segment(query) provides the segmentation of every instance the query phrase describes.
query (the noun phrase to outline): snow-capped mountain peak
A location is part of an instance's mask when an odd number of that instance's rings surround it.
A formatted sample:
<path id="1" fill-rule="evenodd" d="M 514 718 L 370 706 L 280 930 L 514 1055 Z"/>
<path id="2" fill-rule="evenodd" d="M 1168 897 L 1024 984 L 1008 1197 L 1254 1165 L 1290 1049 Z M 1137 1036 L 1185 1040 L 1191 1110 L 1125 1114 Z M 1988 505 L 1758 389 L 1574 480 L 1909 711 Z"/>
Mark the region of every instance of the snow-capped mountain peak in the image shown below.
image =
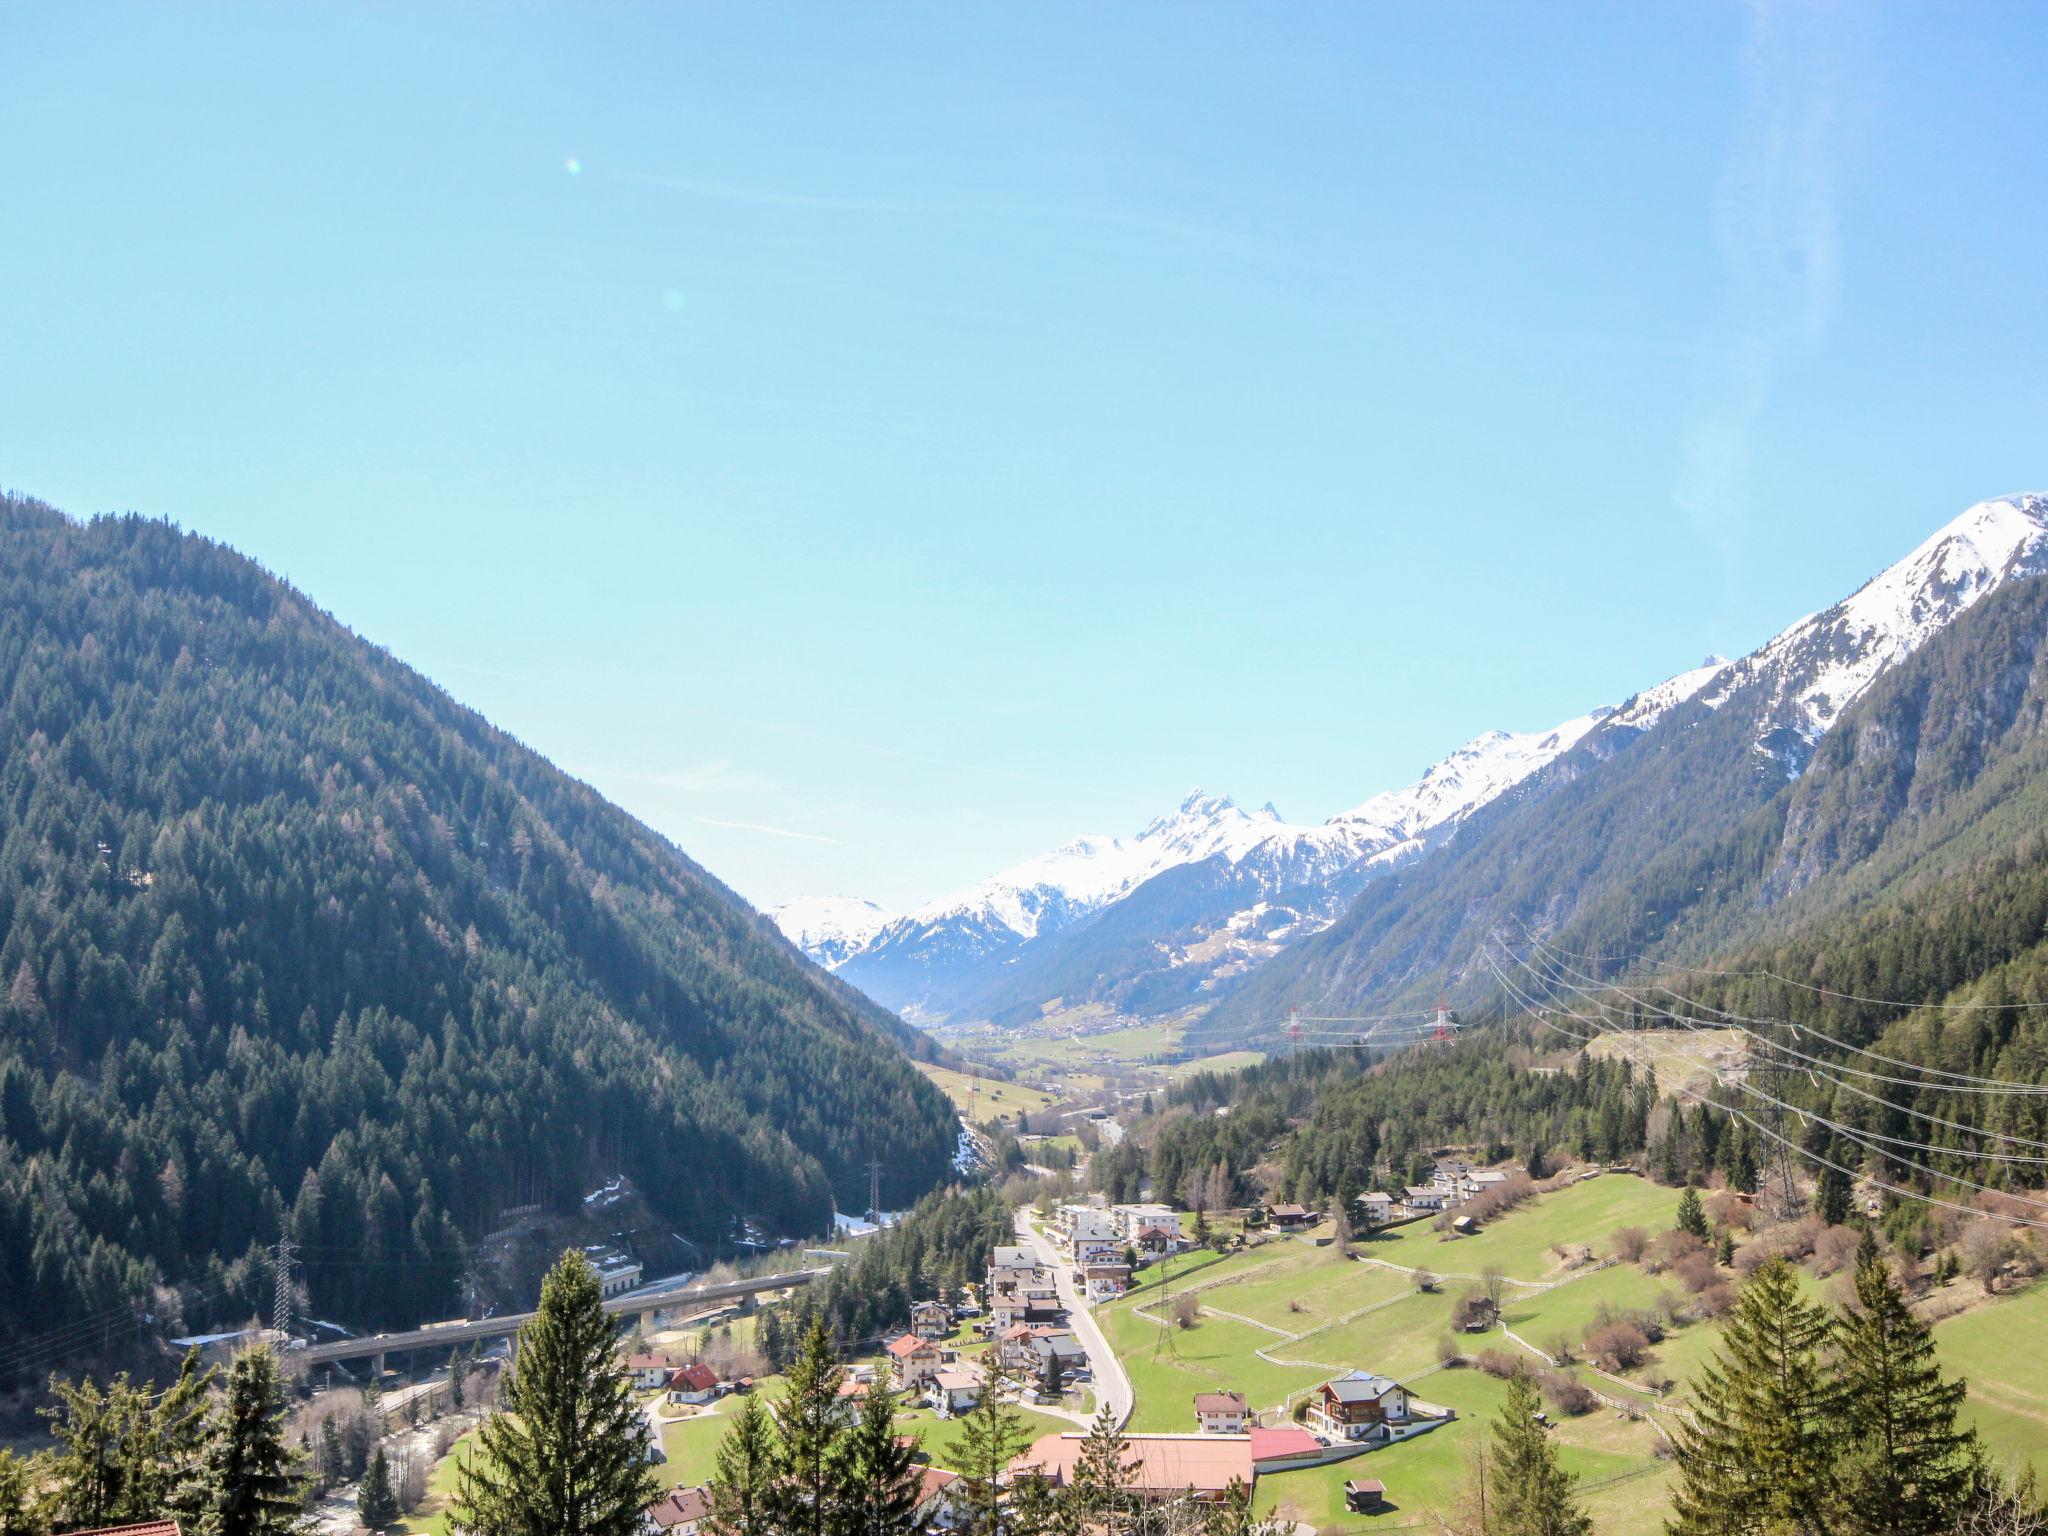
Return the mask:
<path id="1" fill-rule="evenodd" d="M 880 930 L 896 919 L 896 914 L 874 902 L 853 896 L 799 898 L 772 908 L 768 915 L 785 937 L 828 970 L 835 969 L 853 955 L 863 950 Z"/>
<path id="2" fill-rule="evenodd" d="M 1800 620 L 1749 656 L 1723 670 L 1706 702 L 1717 706 L 1737 688 L 1754 682 L 1768 689 L 1767 728 L 1757 745 L 1794 777 L 1803 771 L 1813 744 L 1881 676 L 1978 601 L 2013 578 L 2048 572 L 2048 495 L 2023 493 L 1976 503 L 1843 601 Z"/>

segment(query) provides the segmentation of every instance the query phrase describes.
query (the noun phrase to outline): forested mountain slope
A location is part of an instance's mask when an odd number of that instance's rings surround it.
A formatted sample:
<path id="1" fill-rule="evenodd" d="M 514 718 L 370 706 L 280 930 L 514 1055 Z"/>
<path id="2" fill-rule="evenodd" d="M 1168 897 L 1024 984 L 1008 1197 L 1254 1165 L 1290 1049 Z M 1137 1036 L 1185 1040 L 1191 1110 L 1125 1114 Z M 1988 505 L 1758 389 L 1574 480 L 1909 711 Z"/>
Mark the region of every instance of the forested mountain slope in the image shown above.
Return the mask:
<path id="1" fill-rule="evenodd" d="M 248 559 L 162 523 L 124 516 L 79 525 L 32 501 L 0 499 L 0 1246 L 0 1345 L 91 1314 L 127 1315 L 158 1280 L 201 1282 L 184 1300 L 188 1325 L 245 1302 L 223 1295 L 221 1264 L 289 1229 L 302 1245 L 313 1311 L 361 1327 L 451 1313 L 461 1249 L 515 1203 L 569 1206 L 604 1176 L 624 1171 L 677 1233 L 715 1248 L 744 1214 L 781 1233 L 823 1231 L 835 1199 L 864 1200 L 870 1158 L 880 1162 L 884 1203 L 906 1203 L 946 1174 L 956 1135 L 947 1102 L 905 1059 L 921 1037 L 802 959 L 769 924 L 663 839 L 343 627 Z"/>
<path id="2" fill-rule="evenodd" d="M 1343 1014 L 1432 997 L 1442 988 L 1470 1003 L 1491 995 L 1488 975 L 1473 959 L 1490 932 L 1535 933 L 1582 953 L 1677 961 L 1789 937 L 1811 923 L 2014 850 L 2039 829 L 2048 806 L 2048 577 L 2017 574 L 1887 669 L 1799 755 L 1805 771 L 1788 780 L 1785 675 L 1758 664 L 1732 669 L 1726 692 L 1681 705 L 1653 729 L 1602 758 L 1584 745 L 1472 820 L 1457 843 L 1424 865 L 1367 887 L 1345 918 L 1252 977 L 1202 1024 L 1210 1039 L 1266 1028 L 1290 1005 Z"/>

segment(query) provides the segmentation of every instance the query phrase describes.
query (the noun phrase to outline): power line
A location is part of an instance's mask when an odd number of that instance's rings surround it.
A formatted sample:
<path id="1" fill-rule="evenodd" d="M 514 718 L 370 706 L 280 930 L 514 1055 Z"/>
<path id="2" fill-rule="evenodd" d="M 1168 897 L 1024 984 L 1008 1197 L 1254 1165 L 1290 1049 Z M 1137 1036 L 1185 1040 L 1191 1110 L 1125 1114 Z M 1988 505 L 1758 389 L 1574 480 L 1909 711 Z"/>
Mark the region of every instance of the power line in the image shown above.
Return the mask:
<path id="1" fill-rule="evenodd" d="M 1866 1177 L 1873 1186 L 1908 1200 L 1973 1216 L 1987 1215 L 1978 1208 L 1890 1182 L 1847 1167 L 1778 1134 L 1735 1105 L 1714 1103 L 1696 1090 L 1686 1086 L 1682 1075 L 1674 1085 L 1681 1096 L 1738 1118 L 1760 1134 L 1805 1160 L 1830 1168 L 1849 1178 Z M 1482 949 L 1481 956 L 1501 986 L 1516 998 L 1535 1022 L 1583 1045 L 1614 1032 L 1601 1027 L 1603 1022 L 1531 997 L 1519 988 L 1494 961 L 1490 952 Z M 1906 1167 L 1925 1176 L 1944 1179 L 2037 1208 L 2042 1203 L 1907 1162 Z M 1595 1029 L 1595 1036 L 1584 1036 L 1553 1023 L 1547 1015 L 1558 1011 Z M 1996 1219 L 2048 1231 L 2048 1220 L 2000 1213 Z M 1781 1106 L 1832 1128 L 1835 1123 L 1794 1106 Z M 1659 1059 L 1690 1067 L 1692 1063 L 1661 1051 L 1652 1051 Z M 1540 979 L 1541 973 L 1513 955 L 1520 968 Z M 1868 1150 L 1881 1150 L 1867 1145 L 1846 1128 L 1839 1129 Z M 1913 1144 L 1939 1155 L 1943 1149 Z"/>

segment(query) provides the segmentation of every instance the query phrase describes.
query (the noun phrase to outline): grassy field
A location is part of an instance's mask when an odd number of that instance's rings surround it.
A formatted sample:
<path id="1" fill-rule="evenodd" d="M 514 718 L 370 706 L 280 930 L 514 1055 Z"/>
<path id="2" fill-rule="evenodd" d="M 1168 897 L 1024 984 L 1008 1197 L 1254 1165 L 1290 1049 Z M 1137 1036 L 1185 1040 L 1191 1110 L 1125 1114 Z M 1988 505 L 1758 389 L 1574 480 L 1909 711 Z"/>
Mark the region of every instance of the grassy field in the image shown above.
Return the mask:
<path id="1" fill-rule="evenodd" d="M 472 1437 L 466 1435 L 452 1446 L 450 1452 L 437 1463 L 430 1474 L 426 1498 L 418 1512 L 391 1529 L 409 1536 L 447 1536 L 448 1506 L 454 1495 L 459 1458 L 468 1455 Z"/>
<path id="2" fill-rule="evenodd" d="M 1455 1409 L 1459 1417 L 1449 1425 L 1404 1443 L 1346 1463 L 1260 1479 L 1257 1500 L 1259 1513 L 1308 1521 L 1324 1533 L 1397 1529 L 1410 1526 L 1432 1526 L 1455 1508 L 1467 1475 L 1468 1457 L 1505 1396 L 1505 1384 L 1474 1370 L 1435 1372 L 1416 1386 L 1425 1399 Z M 1598 1413 L 1562 1423 L 1555 1431 L 1563 1465 L 1581 1477 L 1602 1536 L 1650 1536 L 1662 1528 L 1664 1467 L 1654 1456 L 1652 1430 L 1612 1414 Z M 1351 1515 L 1344 1510 L 1343 1485 L 1355 1477 L 1373 1477 L 1386 1484 L 1389 1509 L 1373 1517 Z"/>
<path id="3" fill-rule="evenodd" d="M 2048 1472 L 2048 1373 L 2040 1365 L 2048 1350 L 2048 1282 L 2039 1282 L 2023 1292 L 1937 1324 L 1936 1335 L 1944 1363 L 1969 1379 L 1969 1395 L 1963 1411 L 1998 1460 L 2031 1460 L 2039 1471 Z"/>
<path id="4" fill-rule="evenodd" d="M 1693 1029 L 1616 1032 L 1603 1035 L 1586 1046 L 1586 1052 L 1598 1059 L 1628 1060 L 1653 1073 L 1663 1094 L 1705 1094 L 1725 1076 L 1737 1074 L 1747 1066 L 1746 1038 L 1739 1029 Z"/>
<path id="5" fill-rule="evenodd" d="M 1509 1328 L 1538 1347 L 1561 1335 L 1578 1344 L 1602 1307 L 1650 1308 L 1676 1282 L 1629 1265 L 1568 1270 L 1552 1245 L 1587 1246 L 1604 1258 L 1619 1227 L 1669 1228 L 1678 1193 L 1630 1176 L 1607 1175 L 1539 1198 L 1471 1238 L 1445 1240 L 1423 1222 L 1357 1245 L 1361 1255 L 1447 1277 L 1437 1294 L 1420 1294 L 1408 1274 L 1295 1242 L 1278 1241 L 1178 1274 L 1171 1289 L 1192 1289 L 1205 1312 L 1195 1328 L 1174 1332 L 1171 1352 L 1161 1347 L 1157 1324 L 1132 1315 L 1141 1295 L 1104 1308 L 1101 1318 L 1137 1389 L 1136 1430 L 1190 1429 L 1192 1392 L 1213 1388 L 1241 1390 L 1257 1408 L 1269 1408 L 1341 1369 L 1367 1369 L 1411 1382 L 1419 1396 L 1457 1408 L 1461 1421 L 1358 1462 L 1261 1479 L 1260 1505 L 1336 1532 L 1403 1528 L 1449 1507 L 1464 1477 L 1466 1448 L 1499 1397 L 1501 1384 L 1473 1369 L 1438 1369 L 1437 1354 L 1462 1277 L 1495 1263 L 1525 1286 L 1511 1288 L 1504 1313 Z M 2029 1290 L 1950 1319 L 1936 1329 L 1945 1364 L 1971 1382 L 1966 1413 L 1999 1461 L 2030 1458 L 2048 1468 L 2048 1376 L 2037 1365 L 2048 1342 L 2048 1280 Z M 1565 1464 L 1585 1480 L 1585 1500 L 1603 1536 L 1647 1536 L 1661 1528 L 1669 1476 L 1651 1425 L 1604 1408 L 1556 1427 Z M 1698 1323 L 1669 1332 L 1635 1377 L 1642 1382 L 1677 1381 L 1673 1405 L 1684 1402 L 1684 1384 L 1719 1345 L 1718 1325 Z M 1371 1519 L 1342 1512 L 1342 1485 L 1350 1475 L 1380 1478 L 1396 1508 Z M 1497 1331 L 1459 1339 L 1464 1350 L 1518 1348 Z M 1802 1286 L 1817 1300 L 1831 1295 L 1833 1284 L 1802 1273 Z M 1582 1370 L 1587 1383 L 1612 1397 L 1629 1390 Z M 1286 1362 L 1286 1366 L 1257 1358 L 1260 1347 Z"/>
<path id="6" fill-rule="evenodd" d="M 1539 1282 L 1558 1278 L 1565 1270 L 1552 1245 L 1588 1245 L 1599 1258 L 1612 1251 L 1611 1233 L 1622 1227 L 1639 1226 L 1653 1232 L 1672 1226 L 1679 1192 L 1628 1175 L 1609 1175 L 1537 1198 L 1526 1207 L 1490 1225 L 1473 1237 L 1447 1241 L 1425 1221 L 1389 1230 L 1358 1244 L 1359 1254 L 1402 1266 L 1427 1268 L 1441 1274 L 1475 1275 L 1488 1265 L 1499 1265 L 1511 1279 Z"/>
<path id="7" fill-rule="evenodd" d="M 1020 1111 L 1031 1116 L 1039 1116 L 1059 1101 L 1057 1095 L 1023 1084 L 986 1077 L 976 1079 L 952 1069 L 921 1062 L 915 1065 L 944 1092 L 963 1115 L 972 1112 L 977 1123 L 986 1124 L 1015 1119 Z"/>

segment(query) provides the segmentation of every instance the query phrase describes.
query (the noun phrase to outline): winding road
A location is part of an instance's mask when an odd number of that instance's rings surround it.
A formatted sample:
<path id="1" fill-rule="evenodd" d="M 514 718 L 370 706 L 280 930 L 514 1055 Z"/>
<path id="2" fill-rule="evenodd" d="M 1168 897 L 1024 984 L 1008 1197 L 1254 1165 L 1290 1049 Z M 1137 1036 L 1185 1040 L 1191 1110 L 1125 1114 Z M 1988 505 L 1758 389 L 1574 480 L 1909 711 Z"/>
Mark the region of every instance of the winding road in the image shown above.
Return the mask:
<path id="1" fill-rule="evenodd" d="M 1119 1428 L 1129 1420 L 1134 1406 L 1134 1393 L 1127 1374 L 1092 1314 L 1093 1309 L 1050 1240 L 1045 1237 L 1031 1224 L 1027 1207 L 1019 1210 L 1014 1221 L 1021 1243 L 1033 1249 L 1053 1274 L 1059 1298 L 1068 1315 L 1069 1323 L 1088 1357 L 1097 1404 L 1109 1406 Z"/>

